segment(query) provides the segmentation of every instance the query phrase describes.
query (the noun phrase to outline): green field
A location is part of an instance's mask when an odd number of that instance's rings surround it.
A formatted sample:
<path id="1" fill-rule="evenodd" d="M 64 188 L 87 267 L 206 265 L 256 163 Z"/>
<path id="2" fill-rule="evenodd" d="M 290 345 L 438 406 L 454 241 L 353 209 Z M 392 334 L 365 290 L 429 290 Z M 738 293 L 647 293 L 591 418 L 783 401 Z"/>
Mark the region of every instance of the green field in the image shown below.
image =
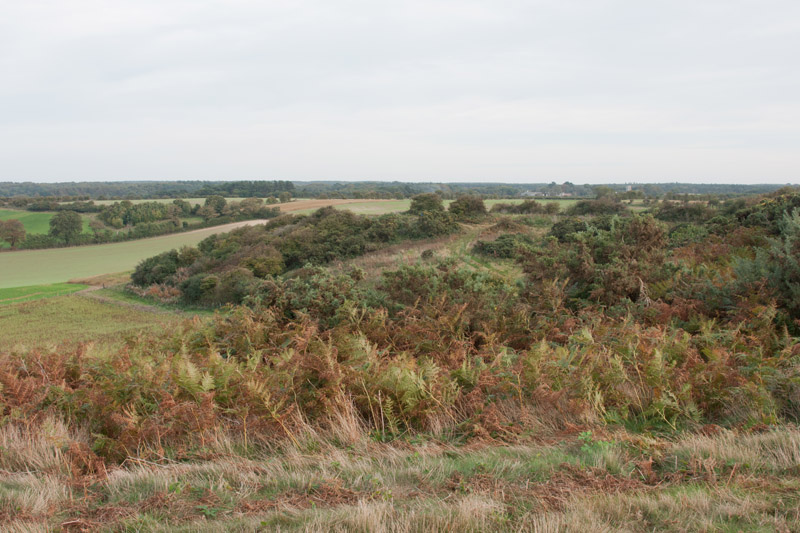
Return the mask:
<path id="1" fill-rule="evenodd" d="M 35 234 L 47 234 L 50 228 L 48 223 L 55 213 L 49 212 L 35 212 L 16 210 L 4 209 L 0 209 L 0 221 L 15 219 L 19 220 L 25 228 L 26 233 Z M 85 215 L 81 215 L 83 220 L 83 232 L 87 233 L 91 232 L 88 225 L 91 218 Z"/>
<path id="2" fill-rule="evenodd" d="M 47 285 L 34 285 L 21 287 L 7 288 L 0 289 L 0 306 L 30 301 L 45 298 L 69 294 L 84 289 L 87 285 L 63 283 Z"/>
<path id="3" fill-rule="evenodd" d="M 125 334 L 133 334 L 144 329 L 163 329 L 181 319 L 179 315 L 172 313 L 159 313 L 103 301 L 82 295 L 75 294 L 10 305 L 0 305 L 0 348 L 23 347 L 36 347 L 54 344 L 100 341 L 104 343 L 118 343 L 124 340 Z"/>
<path id="4" fill-rule="evenodd" d="M 84 278 L 102 274 L 132 270 L 142 260 L 162 252 L 188 245 L 194 245 L 210 235 L 229 231 L 246 223 L 235 223 L 200 230 L 126 242 L 75 247 L 0 253 L 0 288 L 16 287 L 64 282 L 76 278 Z"/>
<path id="5" fill-rule="evenodd" d="M 17 219 L 24 225 L 26 233 L 43 234 L 49 233 L 49 222 L 54 213 L 21 211 L 16 210 L 0 209 L 0 220 L 4 221 L 12 219 Z"/>

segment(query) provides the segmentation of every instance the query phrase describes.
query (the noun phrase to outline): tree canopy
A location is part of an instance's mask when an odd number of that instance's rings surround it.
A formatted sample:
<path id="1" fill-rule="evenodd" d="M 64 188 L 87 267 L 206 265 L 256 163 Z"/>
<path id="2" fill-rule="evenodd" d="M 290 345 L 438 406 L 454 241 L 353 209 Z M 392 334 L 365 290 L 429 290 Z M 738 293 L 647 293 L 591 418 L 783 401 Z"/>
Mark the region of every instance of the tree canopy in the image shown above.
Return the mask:
<path id="1" fill-rule="evenodd" d="M 62 240 L 66 243 L 71 243 L 79 236 L 82 231 L 82 218 L 77 212 L 71 211 L 62 211 L 55 214 L 50 220 L 50 226 L 49 235 Z"/>

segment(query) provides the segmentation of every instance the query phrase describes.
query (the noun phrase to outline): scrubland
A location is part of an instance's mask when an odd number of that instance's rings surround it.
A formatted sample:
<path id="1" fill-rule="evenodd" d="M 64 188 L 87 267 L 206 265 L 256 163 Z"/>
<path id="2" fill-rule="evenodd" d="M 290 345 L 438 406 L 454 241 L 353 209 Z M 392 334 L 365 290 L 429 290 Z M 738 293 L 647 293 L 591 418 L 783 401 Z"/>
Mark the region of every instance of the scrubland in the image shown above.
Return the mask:
<path id="1" fill-rule="evenodd" d="M 308 217 L 280 217 L 264 226 L 245 228 L 142 262 L 133 273 L 128 302 L 89 302 L 118 307 L 125 318 L 109 319 L 110 308 L 102 311 L 107 328 L 67 342 L 0 348 L 0 471 L 0 519 L 10 531 L 64 530 L 83 531 L 795 531 L 800 529 L 800 328 L 794 295 L 800 283 L 795 252 L 800 233 L 800 195 L 785 192 L 715 207 L 661 205 L 642 215 L 610 202 L 574 206 L 567 215 L 534 203 L 487 212 L 472 198 L 445 209 L 432 198 L 422 198 L 405 214 L 362 217 L 329 209 Z M 92 297 L 81 293 L 11 306 L 69 306 Z M 214 315 L 193 316 L 164 310 L 174 305 L 216 308 Z M 160 302 L 137 325 L 132 302 Z M 51 331 L 47 338 L 66 340 L 73 325 Z M 66 307 L 60 316 L 80 316 L 89 310 Z M 40 325 L 50 318 L 31 307 Z M 124 331 L 107 330 L 114 323 L 132 326 Z"/>

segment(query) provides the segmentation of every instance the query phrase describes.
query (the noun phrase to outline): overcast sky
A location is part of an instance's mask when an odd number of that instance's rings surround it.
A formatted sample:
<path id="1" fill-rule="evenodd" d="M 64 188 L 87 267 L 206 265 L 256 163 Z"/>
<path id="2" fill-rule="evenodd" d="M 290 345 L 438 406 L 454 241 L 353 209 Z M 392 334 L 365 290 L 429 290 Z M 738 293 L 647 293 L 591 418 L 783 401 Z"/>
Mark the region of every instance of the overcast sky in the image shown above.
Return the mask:
<path id="1" fill-rule="evenodd" d="M 0 0 L 0 181 L 55 181 L 141 179 L 352 179 L 420 181 L 598 182 L 665 181 L 776 183 L 800 182 L 800 3 L 796 0 L 534 0 L 528 1 L 166 0 Z"/>

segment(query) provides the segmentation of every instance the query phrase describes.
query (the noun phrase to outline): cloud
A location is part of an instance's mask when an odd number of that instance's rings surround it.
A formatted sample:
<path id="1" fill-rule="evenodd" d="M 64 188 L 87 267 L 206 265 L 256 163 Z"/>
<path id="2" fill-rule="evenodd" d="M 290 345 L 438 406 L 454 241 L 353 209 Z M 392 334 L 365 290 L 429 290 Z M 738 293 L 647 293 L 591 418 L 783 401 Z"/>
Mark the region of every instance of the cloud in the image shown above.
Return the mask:
<path id="1" fill-rule="evenodd" d="M 538 181 L 563 178 L 578 182 L 641 180 L 756 181 L 797 181 L 800 159 L 795 153 L 800 137 L 800 74 L 794 50 L 800 49 L 800 4 L 791 1 L 661 2 L 612 1 L 414 1 L 389 4 L 361 1 L 76 1 L 33 1 L 13 3 L 0 23 L 0 171 L 0 180 L 223 178 L 466 180 Z"/>

